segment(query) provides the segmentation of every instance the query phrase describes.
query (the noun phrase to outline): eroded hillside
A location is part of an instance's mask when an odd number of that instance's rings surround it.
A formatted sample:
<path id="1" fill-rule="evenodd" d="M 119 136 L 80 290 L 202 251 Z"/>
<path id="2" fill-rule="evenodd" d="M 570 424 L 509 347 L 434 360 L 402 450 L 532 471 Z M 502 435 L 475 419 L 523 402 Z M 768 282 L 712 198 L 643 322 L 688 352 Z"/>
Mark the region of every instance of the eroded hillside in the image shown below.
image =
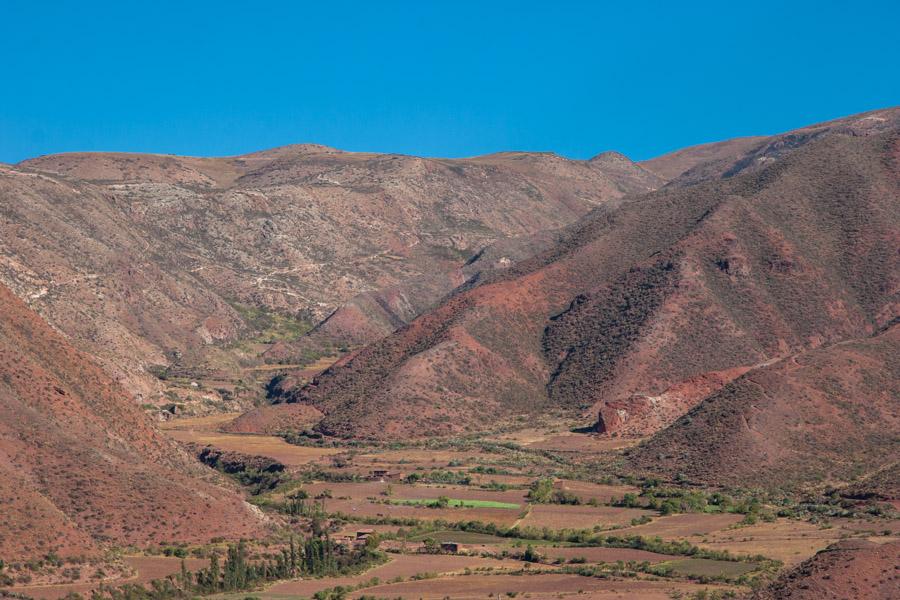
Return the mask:
<path id="1" fill-rule="evenodd" d="M 218 536 L 234 539 L 263 533 L 266 524 L 238 493 L 157 432 L 121 386 L 110 379 L 89 357 L 77 350 L 5 288 L 0 288 L 0 434 L 0 555 L 20 559 L 40 558 L 51 554 L 66 557 L 95 554 L 105 545 L 145 545 L 171 539 L 204 542 Z"/>
<path id="2" fill-rule="evenodd" d="M 245 311 L 261 309 L 292 317 L 301 329 L 315 324 L 355 297 L 393 287 L 397 291 L 376 304 L 358 302 L 331 323 L 333 338 L 358 344 L 385 335 L 435 302 L 463 280 L 459 270 L 471 255 L 495 240 L 565 225 L 607 200 L 656 188 L 664 181 L 619 155 L 603 155 L 592 161 L 572 161 L 550 154 L 507 153 L 463 160 L 424 159 L 406 156 L 346 153 L 319 146 L 292 146 L 240 157 L 217 159 L 99 153 L 52 155 L 0 168 L 0 280 L 134 391 L 149 399 L 159 389 L 145 371 L 150 365 L 201 364 L 209 357 L 209 348 L 227 346 L 253 329 Z M 215 355 L 219 364 L 228 364 L 229 353 Z"/>
<path id="3" fill-rule="evenodd" d="M 559 234 L 554 244 L 508 267 L 477 274 L 441 304 L 392 335 L 344 359 L 307 386 L 287 392 L 286 400 L 310 403 L 326 414 L 319 428 L 334 435 L 382 438 L 454 433 L 487 428 L 499 418 L 525 413 L 560 409 L 600 414 L 606 431 L 646 434 L 663 428 L 709 394 L 752 368 L 825 344 L 870 335 L 896 316 L 898 219 L 898 111 L 883 111 L 767 138 L 739 157 L 703 167 L 718 174 L 703 182 L 671 185 L 659 191 L 608 202 Z"/>

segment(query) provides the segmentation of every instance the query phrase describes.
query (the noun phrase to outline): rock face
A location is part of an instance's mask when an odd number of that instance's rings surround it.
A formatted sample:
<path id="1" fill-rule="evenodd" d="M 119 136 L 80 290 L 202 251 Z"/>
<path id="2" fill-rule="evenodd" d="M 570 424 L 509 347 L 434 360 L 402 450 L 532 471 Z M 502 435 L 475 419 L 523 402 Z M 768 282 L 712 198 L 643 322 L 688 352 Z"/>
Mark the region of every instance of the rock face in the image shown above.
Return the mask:
<path id="1" fill-rule="evenodd" d="M 22 559 L 38 558 L 55 551 L 60 557 L 97 553 L 106 543 L 143 545 L 168 540 L 203 542 L 217 536 L 232 538 L 262 534 L 266 527 L 236 491 L 155 431 L 148 419 L 121 388 L 84 354 L 78 351 L 4 287 L 0 286 L 0 495 L 0 556 Z"/>
<path id="2" fill-rule="evenodd" d="M 102 153 L 52 155 L 0 167 L 0 281 L 137 393 L 154 390 L 146 365 L 169 363 L 175 355 L 194 365 L 202 362 L 210 346 L 226 346 L 248 328 L 235 302 L 300 316 L 315 323 L 350 301 L 322 330 L 356 344 L 383 336 L 435 303 L 464 279 L 459 269 L 469 257 L 494 240 L 566 225 L 607 200 L 656 188 L 664 181 L 624 158 L 612 162 L 572 161 L 550 154 L 507 153 L 463 160 L 424 159 L 406 156 L 347 153 L 319 146 L 291 146 L 244 156 L 218 159 Z"/>
<path id="3" fill-rule="evenodd" d="M 897 572 L 897 566 L 900 562 L 900 541 L 881 544 L 860 540 L 846 540 L 834 544 L 780 577 L 768 587 L 753 594 L 750 600 L 842 600 L 854 598 L 862 598 L 874 600 L 890 600 L 900 597 L 900 576 Z"/>
<path id="4" fill-rule="evenodd" d="M 504 417 L 547 410 L 626 412 L 614 424 L 624 432 L 647 433 L 667 426 L 694 404 L 746 371 L 808 349 L 871 335 L 897 315 L 900 171 L 898 167 L 900 110 L 887 110 L 767 138 L 741 154 L 690 169 L 704 174 L 705 181 L 686 180 L 650 193 L 607 202 L 527 256 L 504 267 L 480 270 L 436 307 L 393 334 L 341 360 L 307 386 L 287 392 L 287 401 L 311 404 L 326 414 L 319 427 L 329 434 L 381 438 L 446 434 L 482 429 Z"/>

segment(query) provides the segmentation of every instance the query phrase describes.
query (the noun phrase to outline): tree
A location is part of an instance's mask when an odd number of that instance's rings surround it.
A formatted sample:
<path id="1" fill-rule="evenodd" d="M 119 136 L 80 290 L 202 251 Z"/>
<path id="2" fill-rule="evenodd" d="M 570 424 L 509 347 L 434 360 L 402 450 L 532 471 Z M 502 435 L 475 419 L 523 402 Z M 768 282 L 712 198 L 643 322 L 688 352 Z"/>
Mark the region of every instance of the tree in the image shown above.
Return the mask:
<path id="1" fill-rule="evenodd" d="M 218 558 L 218 554 L 212 553 L 210 560 L 209 574 L 210 582 L 210 586 L 213 591 L 218 591 L 219 587 L 220 574 Z"/>
<path id="2" fill-rule="evenodd" d="M 439 554 L 441 549 L 440 545 L 434 538 L 428 537 L 423 540 L 424 548 L 426 553 L 433 554 Z"/>
<path id="3" fill-rule="evenodd" d="M 524 553 L 523 552 L 522 560 L 533 563 L 541 561 L 541 555 L 537 552 L 535 550 L 531 544 L 528 545 Z"/>
<path id="4" fill-rule="evenodd" d="M 534 503 L 547 503 L 552 499 L 553 491 L 553 480 L 549 478 L 544 478 L 536 480 L 532 484 L 528 496 L 529 500 Z"/>

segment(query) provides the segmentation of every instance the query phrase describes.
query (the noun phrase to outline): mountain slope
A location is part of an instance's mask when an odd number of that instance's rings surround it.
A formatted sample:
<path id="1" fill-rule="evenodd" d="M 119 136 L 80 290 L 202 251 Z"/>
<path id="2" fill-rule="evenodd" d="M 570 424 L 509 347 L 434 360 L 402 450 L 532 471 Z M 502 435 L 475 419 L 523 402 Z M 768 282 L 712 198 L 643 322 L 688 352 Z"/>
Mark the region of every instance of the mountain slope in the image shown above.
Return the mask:
<path id="1" fill-rule="evenodd" d="M 671 426 L 629 454 L 629 461 L 635 468 L 672 477 L 677 473 L 707 484 L 792 488 L 806 484 L 828 484 L 835 487 L 863 475 L 893 468 L 900 462 L 900 417 L 896 410 L 900 403 L 900 324 L 874 337 L 841 342 L 799 354 L 748 373 L 717 391 Z M 884 494 L 896 489 L 899 483 L 883 481 L 877 488 Z"/>
<path id="2" fill-rule="evenodd" d="M 254 511 L 232 489 L 221 484 L 211 471 L 198 465 L 172 443 L 160 436 L 127 394 L 84 354 L 78 351 L 6 289 L 0 285 L 0 491 L 0 557 L 39 558 L 53 551 L 62 557 L 95 552 L 108 541 L 119 545 L 157 543 L 164 540 L 206 541 L 219 535 L 231 538 L 261 533 L 264 525 Z"/>
<path id="3" fill-rule="evenodd" d="M 677 150 L 673 152 L 648 160 L 638 163 L 644 168 L 658 175 L 667 181 L 675 180 L 688 171 L 702 164 L 716 163 L 746 153 L 765 140 L 765 137 L 745 137 L 699 145 Z"/>
<path id="4" fill-rule="evenodd" d="M 416 305 L 397 313 L 402 322 L 439 299 L 460 282 L 454 274 L 472 254 L 495 240 L 568 224 L 607 199 L 659 187 L 663 180 L 625 159 L 598 161 L 572 161 L 550 154 L 508 153 L 461 160 L 422 159 L 408 156 L 347 153 L 319 146 L 291 146 L 239 157 L 214 159 L 105 153 L 51 155 L 0 168 L 0 280 L 136 392 L 146 395 L 157 390 L 144 369 L 151 364 L 203 363 L 211 346 L 227 346 L 251 328 L 238 309 L 238 303 L 296 316 L 314 324 L 352 298 L 418 278 Z M 397 323 L 364 313 L 335 333 L 350 341 L 367 341 L 391 331 Z"/>
<path id="5" fill-rule="evenodd" d="M 310 403 L 326 414 L 319 428 L 335 435 L 367 437 L 418 436 L 484 429 L 505 416 L 554 409 L 600 411 L 607 431 L 646 433 L 660 429 L 719 387 L 758 365 L 811 347 L 870 334 L 897 314 L 898 179 L 898 110 L 879 112 L 877 129 L 871 130 L 872 114 L 844 120 L 837 127 L 811 127 L 815 134 L 793 136 L 802 142 L 782 144 L 792 133 L 767 140 L 752 153 L 772 160 L 752 160 L 738 173 L 608 202 L 560 233 L 550 247 L 507 267 L 478 273 L 441 304 L 394 334 L 340 361 L 306 387 L 287 391 L 286 400 Z"/>
<path id="6" fill-rule="evenodd" d="M 897 573 L 897 566 L 900 562 L 900 541 L 881 544 L 859 540 L 846 540 L 828 547 L 761 590 L 751 595 L 751 600 L 842 600 L 852 598 L 864 598 L 874 600 L 889 600 L 900 597 L 900 578 Z"/>

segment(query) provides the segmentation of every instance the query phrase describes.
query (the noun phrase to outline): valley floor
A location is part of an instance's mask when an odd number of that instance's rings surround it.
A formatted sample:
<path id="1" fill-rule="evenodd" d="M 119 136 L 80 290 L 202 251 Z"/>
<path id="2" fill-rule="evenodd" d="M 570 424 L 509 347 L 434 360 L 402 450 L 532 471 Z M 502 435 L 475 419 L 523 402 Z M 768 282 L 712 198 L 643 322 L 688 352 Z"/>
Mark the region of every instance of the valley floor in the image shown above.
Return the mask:
<path id="1" fill-rule="evenodd" d="M 853 538 L 883 543 L 900 538 L 900 521 L 893 517 L 845 507 L 805 504 L 799 500 L 650 482 L 618 473 L 616 464 L 622 450 L 641 440 L 599 437 L 562 422 L 487 436 L 420 443 L 380 445 L 350 444 L 312 439 L 287 442 L 282 437 L 219 433 L 226 419 L 203 417 L 169 421 L 162 429 L 177 441 L 201 443 L 238 455 L 263 456 L 285 466 L 278 479 L 248 490 L 248 499 L 284 528 L 280 537 L 252 542 L 253 556 L 261 557 L 284 542 L 284 531 L 303 535 L 311 517 L 327 521 L 332 539 L 349 546 L 374 536 L 384 561 L 360 573 L 331 577 L 284 580 L 220 597 L 239 600 L 250 595 L 267 600 L 340 597 L 477 598 L 496 596 L 610 598 L 738 597 L 839 540 Z M 107 584 L 140 583 L 175 575 L 181 568 L 180 558 L 159 556 L 165 548 L 146 548 L 141 555 L 123 557 L 136 574 Z M 86 597 L 98 584 L 82 581 L 66 585 L 41 586 L 17 585 L 9 590 L 35 598 L 55 599 L 74 592 Z M 227 549 L 225 542 L 199 547 L 180 547 L 190 571 L 207 565 L 210 553 Z"/>

